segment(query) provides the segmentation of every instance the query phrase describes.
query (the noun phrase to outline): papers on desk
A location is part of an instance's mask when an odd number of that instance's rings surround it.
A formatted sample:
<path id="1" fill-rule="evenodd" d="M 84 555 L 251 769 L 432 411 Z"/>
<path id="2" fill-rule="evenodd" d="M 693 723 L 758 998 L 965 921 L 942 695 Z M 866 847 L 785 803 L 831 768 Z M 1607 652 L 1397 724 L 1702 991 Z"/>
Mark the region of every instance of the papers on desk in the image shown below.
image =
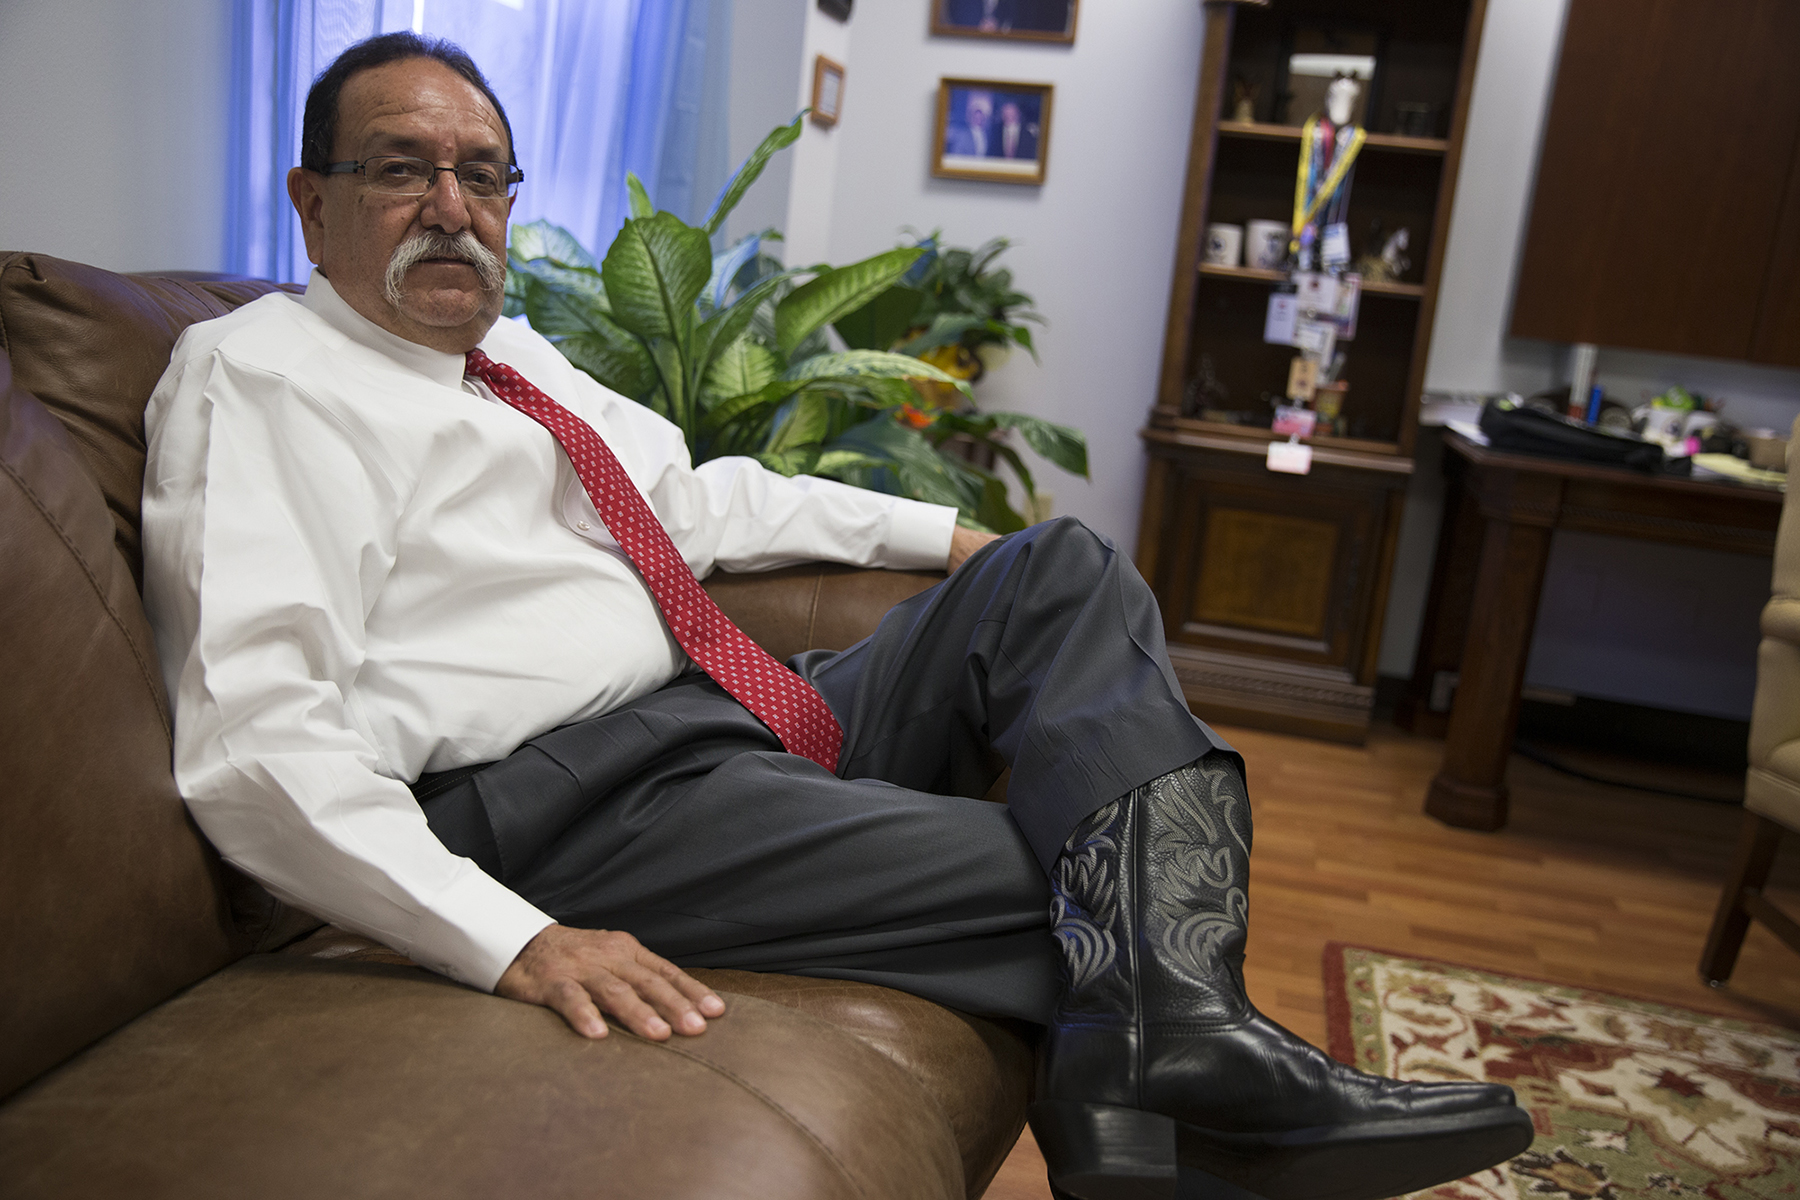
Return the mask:
<path id="1" fill-rule="evenodd" d="M 1730 454 L 1714 453 L 1703 453 L 1692 456 L 1692 479 L 1723 479 L 1735 482 L 1785 491 L 1787 480 L 1786 473 L 1756 468 Z"/>
<path id="2" fill-rule="evenodd" d="M 1460 435 L 1479 446 L 1489 446 L 1489 438 L 1474 421 L 1456 418 L 1443 421 L 1444 427 Z"/>

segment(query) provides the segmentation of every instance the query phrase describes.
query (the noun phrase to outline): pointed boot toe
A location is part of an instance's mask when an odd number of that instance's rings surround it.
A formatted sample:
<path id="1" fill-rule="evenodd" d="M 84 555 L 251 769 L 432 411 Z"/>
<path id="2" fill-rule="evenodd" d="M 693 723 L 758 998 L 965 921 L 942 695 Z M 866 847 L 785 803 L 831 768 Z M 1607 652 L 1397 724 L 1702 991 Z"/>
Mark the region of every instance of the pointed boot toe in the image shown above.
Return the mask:
<path id="1" fill-rule="evenodd" d="M 1136 789 L 1078 825 L 1053 871 L 1053 918 L 1064 967 L 1064 992 L 1046 1040 L 1031 1123 L 1057 1189 L 1081 1200 L 1175 1200 L 1179 1194 L 1241 1200 L 1379 1200 L 1465 1176 L 1512 1157 L 1531 1145 L 1533 1126 L 1506 1086 L 1475 1083 L 1418 1084 L 1375 1077 L 1336 1062 L 1255 1010 L 1244 991 L 1241 968 L 1247 925 L 1250 818 L 1241 776 L 1228 755 L 1215 754 Z"/>

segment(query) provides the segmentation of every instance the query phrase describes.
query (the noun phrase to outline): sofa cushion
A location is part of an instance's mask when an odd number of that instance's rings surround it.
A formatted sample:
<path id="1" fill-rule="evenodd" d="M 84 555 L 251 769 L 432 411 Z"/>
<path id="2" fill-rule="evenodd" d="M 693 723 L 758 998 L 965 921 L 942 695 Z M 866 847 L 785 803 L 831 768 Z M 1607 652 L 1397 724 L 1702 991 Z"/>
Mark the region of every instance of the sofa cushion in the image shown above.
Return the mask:
<path id="1" fill-rule="evenodd" d="M 953 1129 L 962 1157 L 965 1189 L 970 1197 L 980 1196 L 996 1174 L 1022 1131 L 1034 1068 L 1033 1040 L 1022 1022 L 990 1020 L 961 1014 L 907 993 L 863 983 L 741 971 L 701 969 L 692 974 L 722 994 L 752 996 L 798 1009 L 860 1039 L 907 1071 L 939 1105 Z"/>
<path id="2" fill-rule="evenodd" d="M 7 357 L 0 353 L 0 682 L 0 973 L 0 1096 L 232 958 L 235 954 L 216 858 L 193 826 L 170 778 L 167 716 L 151 638 L 131 576 L 117 550 L 106 504 L 64 428 L 34 397 L 13 386 Z"/>
<path id="3" fill-rule="evenodd" d="M 169 361 L 175 340 L 189 324 L 223 315 L 280 285 L 262 280 L 123 275 L 41 254 L 0 252 L 0 349 L 11 357 L 17 385 L 34 393 L 69 430 L 99 485 L 112 513 L 118 545 L 135 580 L 142 580 L 139 520 L 145 456 L 144 407 Z"/>
<path id="4" fill-rule="evenodd" d="M 965 1193 L 949 1124 L 911 1076 L 871 1048 L 794 1009 L 748 996 L 727 996 L 731 1012 L 700 1037 L 650 1043 L 618 1030 L 594 1043 L 575 1036 L 552 1011 L 480 994 L 414 968 L 258 954 L 224 970 L 101 1042 L 0 1109 L 0 1154 L 7 1197 L 281 1198 L 352 1197 L 600 1197 L 950 1200 Z"/>
<path id="5" fill-rule="evenodd" d="M 698 969 L 691 974 L 723 995 L 748 996 L 794 1008 L 860 1040 L 906 1071 L 923 1089 L 949 1123 L 961 1155 L 965 1190 L 969 1196 L 981 1196 L 1022 1131 L 1034 1064 L 1032 1032 L 1021 1023 L 970 1017 L 897 990 L 863 983 L 734 970 Z M 408 958 L 360 935 L 330 925 L 286 947 L 281 953 L 325 961 L 416 966 Z"/>

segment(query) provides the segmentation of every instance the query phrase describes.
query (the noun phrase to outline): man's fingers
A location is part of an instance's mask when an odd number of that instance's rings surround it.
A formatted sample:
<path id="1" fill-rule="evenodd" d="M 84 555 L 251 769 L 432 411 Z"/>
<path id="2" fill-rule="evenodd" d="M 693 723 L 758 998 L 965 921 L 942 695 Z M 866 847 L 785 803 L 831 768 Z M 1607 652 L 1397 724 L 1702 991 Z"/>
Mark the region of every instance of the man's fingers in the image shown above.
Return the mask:
<path id="1" fill-rule="evenodd" d="M 696 1006 L 702 1016 L 715 1018 L 723 1015 L 725 1010 L 724 1002 L 707 986 L 690 976 L 672 963 L 646 951 L 639 961 L 659 975 Z"/>
<path id="2" fill-rule="evenodd" d="M 597 1039 L 607 1036 L 607 1027 L 587 989 L 574 979 L 565 979 L 551 989 L 545 1002 L 561 1015 L 572 1029 L 586 1037 Z"/>
<path id="3" fill-rule="evenodd" d="M 634 1033 L 649 1040 L 666 1040 L 671 1032 L 670 1024 L 639 994 L 639 990 L 629 982 L 615 974 L 609 974 L 603 978 L 586 982 L 588 989 L 601 1011 L 614 1017 Z"/>
<path id="4" fill-rule="evenodd" d="M 699 1011 L 696 1002 L 656 969 L 635 965 L 620 970 L 621 977 L 633 987 L 640 998 L 654 1007 L 674 1029 L 691 1036 L 704 1032 L 706 1026 L 704 1017 Z"/>
<path id="5" fill-rule="evenodd" d="M 649 1040 L 664 1041 L 675 1031 L 692 1036 L 705 1032 L 706 1018 L 724 1015 L 724 1004 L 714 993 L 667 961 L 643 948 L 631 935 L 616 931 L 580 930 L 554 925 L 545 928 L 521 951 L 495 986 L 497 994 L 553 1008 L 576 1032 L 594 1039 L 606 1035 L 605 1013 L 635 1033 Z"/>

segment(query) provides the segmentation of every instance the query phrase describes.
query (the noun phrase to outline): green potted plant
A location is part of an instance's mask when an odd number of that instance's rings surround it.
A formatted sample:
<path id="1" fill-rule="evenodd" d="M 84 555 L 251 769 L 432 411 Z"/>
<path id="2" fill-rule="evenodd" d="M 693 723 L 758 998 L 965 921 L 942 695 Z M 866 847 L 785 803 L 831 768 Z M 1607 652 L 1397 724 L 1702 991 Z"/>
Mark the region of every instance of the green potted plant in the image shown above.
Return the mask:
<path id="1" fill-rule="evenodd" d="M 807 473 L 957 508 L 964 522 L 1001 533 L 1024 527 L 998 474 L 951 451 L 952 438 L 991 446 L 1035 503 L 1035 481 L 1015 450 L 1000 439 L 1011 428 L 1049 462 L 1086 477 L 1085 440 L 1078 431 L 1017 413 L 978 412 L 967 382 L 913 354 L 893 350 L 917 319 L 922 296 L 906 277 L 929 252 L 925 246 L 902 247 L 844 266 L 785 267 L 764 248 L 773 234 L 753 235 L 714 255 L 709 241 L 773 154 L 799 137 L 801 118 L 772 132 L 727 185 L 707 220 L 698 228 L 654 207 L 636 176 L 628 178 L 632 215 L 600 262 L 565 230 L 545 221 L 516 225 L 509 244 L 508 315 L 522 314 L 572 362 L 609 388 L 650 407 L 682 428 L 695 462 L 744 453 L 785 474 Z M 912 381 L 927 381 L 950 387 L 962 402 L 952 407 L 920 407 Z M 832 350 L 826 328 L 835 327 L 848 349 Z"/>

